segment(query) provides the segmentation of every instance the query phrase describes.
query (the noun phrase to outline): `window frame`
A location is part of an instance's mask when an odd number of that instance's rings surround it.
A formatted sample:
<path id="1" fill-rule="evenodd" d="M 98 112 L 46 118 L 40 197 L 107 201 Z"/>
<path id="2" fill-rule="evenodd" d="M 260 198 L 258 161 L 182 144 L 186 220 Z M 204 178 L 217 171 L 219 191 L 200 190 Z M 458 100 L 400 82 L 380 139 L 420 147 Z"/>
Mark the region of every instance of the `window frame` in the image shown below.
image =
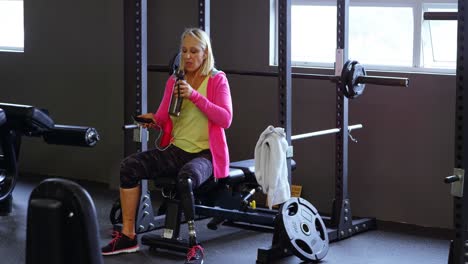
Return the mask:
<path id="1" fill-rule="evenodd" d="M 398 72 L 411 72 L 432 73 L 455 74 L 455 68 L 424 68 L 422 59 L 423 51 L 422 42 L 423 34 L 423 14 L 427 7 L 444 6 L 451 8 L 457 5 L 457 0 L 392 0 L 392 2 L 384 2 L 376 0 L 350 0 L 350 5 L 355 6 L 391 7 L 410 7 L 413 11 L 414 26 L 413 33 L 413 52 L 412 67 L 380 65 L 366 65 L 367 70 Z M 278 5 L 277 0 L 270 0 L 270 58 L 269 62 L 270 66 L 278 66 L 278 60 L 277 55 L 278 51 L 277 42 L 278 44 L 277 33 L 277 15 Z M 330 69 L 334 68 L 334 63 L 301 62 L 295 61 L 291 61 L 291 66 L 299 68 L 325 68 Z M 317 5 L 336 6 L 337 0 L 321 0 L 317 1 L 305 0 L 291 0 L 291 5 Z"/>
<path id="2" fill-rule="evenodd" d="M 1 45 L 0 43 L 0 53 L 24 53 L 25 51 L 25 39 L 24 20 L 24 0 L 0 0 L 0 2 L 21 2 L 22 6 L 22 16 L 23 24 L 22 22 L 23 29 L 23 33 L 22 31 L 23 37 L 23 41 L 22 46 L 11 46 Z"/>
<path id="3" fill-rule="evenodd" d="M 426 12 L 431 8 L 439 8 L 456 9 L 457 5 L 456 3 L 449 2 L 443 3 L 438 3 L 426 1 L 422 4 L 422 12 Z M 425 31 L 429 33 L 433 33 L 430 30 L 430 21 L 424 21 L 421 25 L 421 37 Z M 422 40 L 421 41 L 421 54 L 420 63 L 423 67 L 424 65 L 424 48 Z M 431 49 L 433 49 L 432 44 L 432 41 L 429 41 L 431 44 L 429 45 Z M 439 68 L 433 67 L 427 67 L 430 69 L 437 69 Z M 455 65 L 453 70 L 455 73 L 456 63 L 457 63 L 455 60 Z M 447 68 L 441 68 L 444 69 L 449 69 Z"/>

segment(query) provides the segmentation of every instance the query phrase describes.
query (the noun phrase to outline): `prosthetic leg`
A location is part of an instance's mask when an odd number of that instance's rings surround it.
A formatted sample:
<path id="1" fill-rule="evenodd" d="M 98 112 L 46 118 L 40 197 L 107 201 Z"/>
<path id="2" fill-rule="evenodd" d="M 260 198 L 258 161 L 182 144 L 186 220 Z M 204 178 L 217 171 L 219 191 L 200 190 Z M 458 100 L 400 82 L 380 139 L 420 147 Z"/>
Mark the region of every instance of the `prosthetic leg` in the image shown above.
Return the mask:
<path id="1" fill-rule="evenodd" d="M 195 215 L 194 197 L 193 192 L 192 181 L 189 177 L 178 178 L 177 186 L 178 194 L 179 192 L 180 201 L 184 214 L 186 220 L 188 224 L 189 236 L 189 246 L 192 247 L 198 244 L 196 236 L 195 225 L 194 223 Z"/>

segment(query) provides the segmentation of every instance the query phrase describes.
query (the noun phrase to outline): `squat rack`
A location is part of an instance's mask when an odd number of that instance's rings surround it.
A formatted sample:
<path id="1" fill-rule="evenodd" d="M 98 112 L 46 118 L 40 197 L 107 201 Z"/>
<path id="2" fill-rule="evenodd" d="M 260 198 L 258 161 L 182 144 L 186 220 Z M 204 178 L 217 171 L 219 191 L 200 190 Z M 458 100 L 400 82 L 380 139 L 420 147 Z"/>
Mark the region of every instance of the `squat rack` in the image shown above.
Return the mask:
<path id="1" fill-rule="evenodd" d="M 463 138 L 467 135 L 468 131 L 464 118 L 468 117 L 468 96 L 464 76 L 468 76 L 468 67 L 465 58 L 468 58 L 468 29 L 465 24 L 465 19 L 468 18 L 468 11 L 466 8 L 464 0 L 458 0 L 458 32 L 456 86 L 456 103 L 455 156 L 455 168 L 461 168 L 465 171 L 468 167 L 468 141 Z M 468 262 L 468 200 L 468 196 L 460 197 L 454 196 L 454 216 L 455 238 L 451 247 L 449 260 L 449 264 L 459 263 L 460 264 Z M 468 183 L 466 180 L 461 182 L 464 190 L 468 190 Z"/>
<path id="2" fill-rule="evenodd" d="M 375 228 L 375 219 L 368 218 L 360 219 L 353 219 L 348 191 L 348 117 L 349 105 L 348 98 L 344 96 L 339 74 L 344 62 L 348 59 L 348 26 L 349 0 L 337 0 L 337 59 L 335 72 L 336 76 L 332 76 L 312 74 L 291 74 L 291 0 L 277 0 L 278 8 L 278 72 L 246 72 L 225 70 L 226 73 L 262 76 L 277 76 L 279 87 L 279 121 L 279 125 L 285 129 L 287 142 L 291 146 L 292 77 L 297 78 L 327 80 L 336 82 L 336 125 L 335 156 L 335 198 L 333 202 L 332 217 L 323 217 L 329 229 L 329 237 L 330 241 L 340 240 L 364 231 Z M 165 72 L 169 70 L 167 65 L 147 65 L 147 39 L 146 35 L 147 23 L 147 0 L 124 0 L 125 48 L 125 106 L 124 111 L 125 121 L 129 121 L 131 115 L 147 112 L 147 71 Z M 148 206 L 149 200 L 147 181 L 142 181 L 142 195 L 138 219 L 142 219 L 136 228 L 137 232 L 148 231 L 154 229 L 154 223 L 144 221 L 154 219 L 152 209 Z M 135 130 L 139 134 L 125 135 L 125 155 L 147 150 L 147 133 L 142 130 Z M 199 27 L 210 33 L 210 0 L 198 0 L 199 15 L 198 20 Z M 407 86 L 409 81 L 404 78 L 377 77 L 371 78 L 363 78 L 362 83 L 371 83 L 380 85 Z M 288 158 L 288 167 L 289 177 L 291 180 L 291 160 Z"/>
<path id="3" fill-rule="evenodd" d="M 455 233 L 454 239 L 451 242 L 448 264 L 464 264 L 468 262 L 468 196 L 464 196 L 464 190 L 468 190 L 468 182 L 466 179 L 465 172 L 468 167 L 468 142 L 465 138 L 468 132 L 468 127 L 464 118 L 468 117 L 468 96 L 464 76 L 468 76 L 468 67 L 465 58 L 468 58 L 468 28 L 466 27 L 465 20 L 468 16 L 468 12 L 464 0 L 458 0 L 458 12 L 428 12 L 424 13 L 424 19 L 429 20 L 457 20 L 458 25 L 457 48 L 456 87 L 455 135 L 455 148 L 454 175 L 445 178 L 445 183 L 451 183 L 451 192 L 453 196 L 453 217 Z"/>
<path id="4" fill-rule="evenodd" d="M 124 0 L 124 86 L 124 123 L 132 123 L 131 116 L 135 114 L 139 115 L 147 112 L 147 74 L 148 70 L 147 55 L 147 0 Z M 124 155 L 127 156 L 133 153 L 147 150 L 147 142 L 148 138 L 147 133 L 139 132 L 139 135 L 134 135 L 126 134 L 124 140 Z M 198 16 L 199 27 L 209 34 L 210 32 L 210 0 L 199 0 L 198 5 L 199 9 Z"/>
<path id="5" fill-rule="evenodd" d="M 147 53 L 147 0 L 124 0 L 124 123 L 132 123 L 131 116 L 141 114 L 147 112 L 147 74 L 148 70 Z M 147 180 L 141 180 L 141 195 L 136 218 L 137 219 L 135 229 L 137 233 L 150 231 L 164 225 L 164 216 L 154 217 Z M 124 134 L 124 157 L 136 152 L 146 151 L 148 148 L 148 134 L 146 129 L 134 129 L 133 134 L 127 133 Z M 210 10 L 210 0 L 198 0 L 198 6 L 199 10 L 198 15 L 198 19 L 199 27 L 203 29 L 209 34 L 210 30 L 210 22 L 209 18 Z"/>

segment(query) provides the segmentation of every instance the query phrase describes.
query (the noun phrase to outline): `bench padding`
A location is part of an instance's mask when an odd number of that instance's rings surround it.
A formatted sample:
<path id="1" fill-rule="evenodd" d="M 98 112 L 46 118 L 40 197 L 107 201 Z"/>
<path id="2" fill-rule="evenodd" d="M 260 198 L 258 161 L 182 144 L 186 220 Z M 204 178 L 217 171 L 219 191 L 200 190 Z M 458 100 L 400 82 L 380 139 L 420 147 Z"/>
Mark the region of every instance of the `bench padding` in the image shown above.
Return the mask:
<path id="1" fill-rule="evenodd" d="M 244 179 L 244 172 L 240 169 L 234 168 L 230 168 L 230 172 L 228 177 L 220 179 L 219 180 L 221 183 L 230 184 L 242 182 Z M 154 185 L 158 188 L 164 187 L 175 186 L 176 184 L 176 178 L 174 177 L 157 177 L 154 181 Z"/>
<path id="2" fill-rule="evenodd" d="M 220 183 L 231 185 L 232 184 L 237 184 L 246 181 L 252 183 L 256 182 L 255 173 L 255 161 L 253 158 L 248 160 L 244 160 L 230 163 L 230 169 L 229 176 L 225 178 L 219 179 Z M 157 188 L 173 186 L 176 184 L 176 179 L 171 177 L 159 177 L 154 180 L 154 183 Z M 293 160 L 291 160 L 291 166 L 293 171 L 296 167 L 296 162 Z"/>
<path id="3" fill-rule="evenodd" d="M 245 175 L 246 180 L 251 181 L 256 181 L 255 174 L 255 161 L 254 159 L 250 159 L 248 160 L 244 160 L 230 163 L 230 168 L 233 169 L 238 169 L 242 170 Z M 291 168 L 293 171 L 296 167 L 296 163 L 295 161 L 291 159 Z"/>
<path id="4" fill-rule="evenodd" d="M 14 104 L 4 103 L 0 103 L 0 108 L 3 109 L 8 120 L 8 126 L 26 133 L 43 132 L 52 129 L 54 126 L 54 122 L 47 114 L 33 106 L 27 105 Z"/>

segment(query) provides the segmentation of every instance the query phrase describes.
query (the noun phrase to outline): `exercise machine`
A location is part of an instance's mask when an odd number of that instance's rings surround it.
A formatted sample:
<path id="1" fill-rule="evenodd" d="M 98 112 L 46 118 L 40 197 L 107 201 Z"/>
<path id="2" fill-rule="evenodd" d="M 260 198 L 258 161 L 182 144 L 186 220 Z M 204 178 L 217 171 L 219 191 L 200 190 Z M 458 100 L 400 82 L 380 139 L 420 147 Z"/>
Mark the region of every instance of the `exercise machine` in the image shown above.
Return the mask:
<path id="1" fill-rule="evenodd" d="M 0 119 L 4 123 L 0 125 L 0 214 L 10 214 L 12 205 L 12 195 L 18 176 L 19 155 L 22 136 L 35 137 L 42 137 L 44 141 L 48 144 L 68 145 L 72 146 L 91 147 L 95 146 L 99 140 L 99 135 L 96 129 L 91 127 L 74 126 L 66 125 L 57 125 L 48 114 L 46 110 L 42 110 L 30 105 L 26 105 L 5 103 L 0 103 L 1 114 Z"/>
<path id="2" fill-rule="evenodd" d="M 61 264 L 65 263 L 76 264 L 102 264 L 103 260 L 101 254 L 99 243 L 99 236 L 96 210 L 92 199 L 86 190 L 76 183 L 68 180 L 51 178 L 43 181 L 32 191 L 29 199 L 27 217 L 26 252 L 26 264 Z"/>

